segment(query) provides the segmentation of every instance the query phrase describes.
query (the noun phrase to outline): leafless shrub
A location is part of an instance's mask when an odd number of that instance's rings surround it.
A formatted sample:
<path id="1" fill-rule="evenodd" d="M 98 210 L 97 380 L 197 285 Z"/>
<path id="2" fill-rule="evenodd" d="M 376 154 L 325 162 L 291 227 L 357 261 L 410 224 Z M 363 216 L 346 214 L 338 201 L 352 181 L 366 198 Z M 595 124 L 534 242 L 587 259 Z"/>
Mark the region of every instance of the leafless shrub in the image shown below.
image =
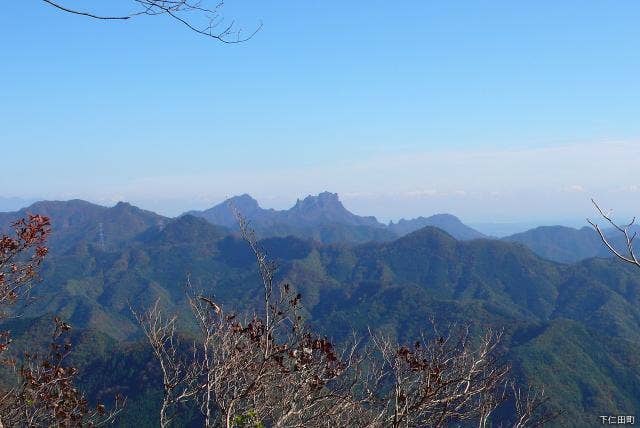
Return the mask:
<path id="1" fill-rule="evenodd" d="M 367 426 L 392 427 L 417 426 L 444 426 L 453 421 L 480 419 L 480 426 L 484 426 L 491 413 L 503 400 L 501 388 L 509 372 L 509 366 L 498 364 L 494 356 L 494 351 L 501 337 L 501 333 L 487 332 L 475 346 L 471 341 L 468 327 L 455 334 L 437 335 L 433 338 L 416 342 L 411 346 L 398 346 L 391 340 L 382 336 L 372 335 L 373 349 L 380 357 L 375 359 L 377 366 L 369 371 L 366 385 L 367 401 L 371 406 L 372 419 Z"/>
<path id="2" fill-rule="evenodd" d="M 56 317 L 54 332 L 49 351 L 45 356 L 34 353 L 25 353 L 20 362 L 15 358 L 1 358 L 0 363 L 16 370 L 17 384 L 0 393 L 0 428 L 6 427 L 95 426 L 111 422 L 121 410 L 125 401 L 117 397 L 115 407 L 110 412 L 101 404 L 91 409 L 86 398 L 74 385 L 78 372 L 76 368 L 66 365 L 65 361 L 72 349 L 71 343 L 65 339 L 65 334 L 72 327 Z M 29 215 L 28 219 L 22 219 L 12 224 L 16 236 L 0 235 L 0 311 L 26 299 L 37 275 L 37 271 L 48 253 L 45 242 L 50 232 L 50 222 L 48 218 L 40 215 Z M 12 341 L 9 332 L 0 332 L 0 354 L 7 352 Z M 0 321 L 7 316 L 4 312 L 0 312 Z"/>
<path id="3" fill-rule="evenodd" d="M 15 427 L 87 426 L 98 426 L 111 423 L 124 406 L 124 400 L 117 396 L 113 410 L 107 411 L 104 405 L 100 404 L 92 408 L 85 397 L 75 386 L 78 369 L 65 365 L 65 360 L 70 354 L 72 347 L 70 342 L 64 339 L 64 335 L 71 327 L 56 317 L 55 322 L 56 326 L 48 354 L 44 355 L 25 353 L 24 358 L 18 369 L 19 382 L 17 386 L 0 395 L 0 426 Z"/>
<path id="4" fill-rule="evenodd" d="M 274 285 L 275 265 L 261 248 L 247 221 L 239 215 L 240 232 L 255 256 L 263 285 L 263 313 L 242 317 L 229 313 L 211 296 L 196 293 L 188 282 L 187 297 L 199 328 L 199 338 L 189 359 L 180 356 L 174 337 L 175 317 L 165 320 L 157 305 L 139 319 L 163 371 L 166 407 L 176 404 L 180 399 L 192 400 L 201 410 L 206 426 L 334 427 L 339 426 L 379 427 L 442 426 L 455 422 L 475 420 L 481 428 L 487 426 L 496 407 L 509 397 L 509 366 L 497 362 L 495 351 L 503 333 L 489 330 L 484 336 L 474 339 L 466 327 L 441 335 L 433 323 L 434 337 L 416 342 L 411 346 L 399 346 L 386 336 L 371 334 L 367 345 L 356 339 L 340 352 L 328 338 L 315 335 L 307 328 L 300 314 L 300 295 L 288 284 Z M 528 426 L 547 418 L 537 394 L 522 394 L 514 386 L 513 393 L 516 404 L 515 427 Z M 161 409 L 161 421 L 167 420 Z"/>
<path id="5" fill-rule="evenodd" d="M 510 386 L 512 391 L 516 418 L 512 428 L 536 427 L 541 426 L 555 419 L 559 416 L 559 412 L 549 411 L 545 410 L 544 406 L 548 401 L 548 397 L 545 393 L 544 387 L 538 390 L 534 390 L 530 387 L 524 390 L 517 386 L 514 382 L 510 382 Z"/>
<path id="6" fill-rule="evenodd" d="M 163 398 L 160 413 L 160 427 L 166 427 L 171 423 L 177 414 L 177 406 L 192 399 L 197 393 L 198 367 L 188 362 L 179 352 L 175 332 L 176 317 L 165 318 L 160 309 L 158 300 L 153 307 L 144 313 L 134 313 L 136 318 L 153 350 L 154 355 L 161 368 L 163 387 Z"/>

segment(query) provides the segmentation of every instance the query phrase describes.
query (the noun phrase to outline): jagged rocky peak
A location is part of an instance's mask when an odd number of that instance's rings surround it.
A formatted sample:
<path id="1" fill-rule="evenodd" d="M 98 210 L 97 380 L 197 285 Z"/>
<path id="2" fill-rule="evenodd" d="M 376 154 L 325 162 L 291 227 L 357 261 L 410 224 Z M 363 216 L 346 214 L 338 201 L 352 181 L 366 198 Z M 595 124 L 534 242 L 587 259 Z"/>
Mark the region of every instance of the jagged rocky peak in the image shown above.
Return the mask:
<path id="1" fill-rule="evenodd" d="M 315 196 L 309 195 L 302 200 L 298 199 L 295 205 L 292 209 L 301 211 L 322 210 L 332 211 L 333 210 L 345 210 L 345 209 L 338 197 L 337 193 L 323 192 Z"/>
<path id="2" fill-rule="evenodd" d="M 285 210 L 265 209 L 260 207 L 257 201 L 247 194 L 235 196 L 215 206 L 204 211 L 192 211 L 188 213 L 205 219 L 214 225 L 221 225 L 236 231 L 238 226 L 230 206 L 235 207 L 251 224 L 263 236 L 301 236 L 308 238 L 318 239 L 318 233 L 322 234 L 327 242 L 350 241 L 354 240 L 360 242 L 377 239 L 389 239 L 393 237 L 393 233 L 386 233 L 382 224 L 378 223 L 375 217 L 363 217 L 353 214 L 345 208 L 339 199 L 338 194 L 326 191 L 314 196 L 308 196 L 301 200 L 299 198 L 292 208 Z M 351 230 L 348 226 L 357 226 L 359 230 Z M 379 229 L 375 231 L 364 230 L 368 227 Z"/>
<path id="3" fill-rule="evenodd" d="M 344 207 L 337 194 L 325 191 L 315 196 L 308 196 L 302 200 L 298 199 L 294 207 L 282 214 L 287 217 L 289 221 L 305 222 L 309 224 L 323 224 L 336 223 L 345 225 L 360 226 L 385 227 L 373 217 L 362 217 L 352 213 Z"/>

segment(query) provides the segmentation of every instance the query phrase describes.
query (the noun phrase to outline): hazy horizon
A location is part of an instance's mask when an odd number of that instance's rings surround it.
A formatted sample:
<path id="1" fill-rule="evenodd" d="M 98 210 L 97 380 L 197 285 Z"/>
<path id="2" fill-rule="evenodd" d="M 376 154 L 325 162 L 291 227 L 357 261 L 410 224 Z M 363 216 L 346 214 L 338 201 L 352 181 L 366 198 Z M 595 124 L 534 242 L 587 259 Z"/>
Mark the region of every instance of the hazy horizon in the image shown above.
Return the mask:
<path id="1" fill-rule="evenodd" d="M 500 237 L 505 236 L 541 226 L 553 226 L 558 225 L 579 228 L 589 225 L 585 219 L 575 218 L 551 218 L 534 220 L 530 219 L 492 219 L 486 220 L 460 217 L 454 212 L 437 211 L 413 215 L 407 215 L 394 218 L 386 218 L 370 212 L 358 211 L 345 202 L 342 196 L 338 194 L 340 200 L 347 210 L 362 216 L 373 216 L 381 223 L 397 222 L 402 219 L 407 220 L 422 216 L 427 217 L 438 214 L 453 214 L 466 224 L 488 235 Z M 6 197 L 0 195 L 0 212 L 7 212 L 18 211 L 40 201 L 63 201 L 75 199 L 79 199 L 102 206 L 111 207 L 120 202 L 126 202 L 143 209 L 153 211 L 164 216 L 175 218 L 191 210 L 201 211 L 225 202 L 227 198 L 204 205 L 201 201 L 193 205 L 185 205 L 173 211 L 166 211 L 158 210 L 151 206 L 140 204 L 135 201 L 123 200 L 114 201 L 94 200 L 90 198 L 34 198 L 28 199 L 17 197 Z M 292 200 L 288 204 L 284 199 L 281 203 L 268 205 L 275 200 L 264 200 L 256 199 L 261 208 L 268 209 L 285 210 L 291 208 L 299 199 L 303 199 L 307 196 L 317 196 L 315 195 L 302 195 Z M 230 196 L 230 197 L 239 196 L 240 194 Z"/>

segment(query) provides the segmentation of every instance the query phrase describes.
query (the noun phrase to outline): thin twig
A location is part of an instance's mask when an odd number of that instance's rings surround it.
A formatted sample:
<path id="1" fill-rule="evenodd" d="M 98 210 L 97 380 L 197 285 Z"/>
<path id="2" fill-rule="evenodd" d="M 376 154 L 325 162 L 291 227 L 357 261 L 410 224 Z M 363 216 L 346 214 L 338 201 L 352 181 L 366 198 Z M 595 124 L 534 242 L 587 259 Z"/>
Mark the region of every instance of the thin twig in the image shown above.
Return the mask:
<path id="1" fill-rule="evenodd" d="M 640 261 L 637 257 L 633 246 L 633 242 L 637 234 L 635 231 L 632 235 L 629 234 L 629 230 L 635 223 L 636 218 L 635 217 L 626 225 L 621 226 L 614 222 L 611 216 L 604 213 L 600 206 L 596 203 L 594 199 L 590 199 L 599 213 L 610 225 L 624 236 L 625 240 L 627 255 L 622 254 L 610 241 L 597 223 L 596 223 L 587 218 L 588 223 L 595 229 L 603 243 L 604 243 L 611 253 L 624 262 L 632 264 L 640 267 Z"/>
<path id="2" fill-rule="evenodd" d="M 101 20 L 126 20 L 131 18 L 131 16 L 101 16 L 97 15 L 87 12 L 79 11 L 67 8 L 50 0 L 42 0 L 46 3 L 56 8 L 68 13 L 79 15 Z"/>

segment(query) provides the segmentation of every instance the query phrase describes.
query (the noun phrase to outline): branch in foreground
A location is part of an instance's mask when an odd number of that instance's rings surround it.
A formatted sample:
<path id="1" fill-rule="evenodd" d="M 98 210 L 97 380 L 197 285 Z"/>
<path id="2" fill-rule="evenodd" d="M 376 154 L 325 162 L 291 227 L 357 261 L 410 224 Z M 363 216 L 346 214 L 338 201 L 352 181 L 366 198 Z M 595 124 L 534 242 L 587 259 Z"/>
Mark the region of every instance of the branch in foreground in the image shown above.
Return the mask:
<path id="1" fill-rule="evenodd" d="M 131 16 L 101 16 L 93 14 L 88 12 L 84 12 L 70 9 L 61 5 L 50 0 L 42 0 L 46 3 L 58 9 L 68 13 L 79 15 L 96 19 L 103 20 L 126 20 L 131 18 Z"/>
<path id="2" fill-rule="evenodd" d="M 640 267 L 640 260 L 637 258 L 634 247 L 634 240 L 637 236 L 637 232 L 631 233 L 630 229 L 635 223 L 635 216 L 629 224 L 620 225 L 613 221 L 611 214 L 605 214 L 599 205 L 593 199 L 591 200 L 601 217 L 605 219 L 614 229 L 624 236 L 625 241 L 626 253 L 615 248 L 615 247 L 598 224 L 588 219 L 587 220 L 591 226 L 595 229 L 603 243 L 604 243 L 611 253 L 624 262 Z"/>
<path id="3" fill-rule="evenodd" d="M 434 334 L 408 346 L 400 346 L 394 340 L 372 333 L 366 343 L 356 337 L 340 351 L 328 338 L 314 334 L 299 315 L 301 296 L 287 283 L 275 284 L 276 266 L 267 256 L 246 219 L 235 210 L 241 234 L 254 254 L 264 290 L 264 313 L 244 316 L 226 312 L 223 305 L 202 291 L 195 292 L 187 280 L 187 298 L 199 329 L 191 355 L 181 354 L 175 338 L 175 317 L 164 317 L 156 304 L 144 317 L 138 317 L 163 372 L 166 408 L 175 406 L 178 400 L 166 398 L 180 396 L 198 407 L 202 414 L 205 427 L 216 426 L 234 427 L 245 426 L 301 427 L 312 426 L 358 426 L 370 428 L 421 426 L 443 427 L 463 421 L 475 421 L 483 428 L 491 424 L 490 418 L 495 409 L 510 396 L 510 366 L 500 363 L 495 354 L 503 333 L 489 330 L 483 337 L 472 337 L 468 327 L 442 334 L 434 327 Z M 530 426 L 553 417 L 546 413 L 540 395 L 520 392 L 514 389 L 517 411 L 512 417 L 518 427 Z M 160 421 L 166 421 L 161 410 Z"/>
<path id="4" fill-rule="evenodd" d="M 44 355 L 25 352 L 23 361 L 18 370 L 19 381 L 17 385 L 5 393 L 0 393 L 0 426 L 14 427 L 75 426 L 98 426 L 111 424 L 122 410 L 126 400 L 117 395 L 113 409 L 109 411 L 101 403 L 92 408 L 85 396 L 76 386 L 78 370 L 66 364 L 66 359 L 70 355 L 72 347 L 65 334 L 71 329 L 70 325 L 57 318 L 49 352 Z"/>
<path id="5" fill-rule="evenodd" d="M 215 1 L 215 6 L 205 7 L 206 0 L 191 1 L 187 0 L 131 0 L 134 4 L 138 5 L 139 9 L 126 15 L 106 16 L 87 11 L 83 11 L 72 8 L 52 0 L 41 0 L 47 4 L 63 12 L 99 20 L 126 20 L 143 15 L 151 16 L 162 15 L 168 16 L 195 33 L 214 39 L 226 44 L 233 44 L 245 42 L 253 38 L 262 27 L 262 21 L 250 34 L 244 35 L 242 28 L 237 28 L 235 21 L 225 24 L 224 19 L 218 10 L 224 5 L 223 1 Z"/>

